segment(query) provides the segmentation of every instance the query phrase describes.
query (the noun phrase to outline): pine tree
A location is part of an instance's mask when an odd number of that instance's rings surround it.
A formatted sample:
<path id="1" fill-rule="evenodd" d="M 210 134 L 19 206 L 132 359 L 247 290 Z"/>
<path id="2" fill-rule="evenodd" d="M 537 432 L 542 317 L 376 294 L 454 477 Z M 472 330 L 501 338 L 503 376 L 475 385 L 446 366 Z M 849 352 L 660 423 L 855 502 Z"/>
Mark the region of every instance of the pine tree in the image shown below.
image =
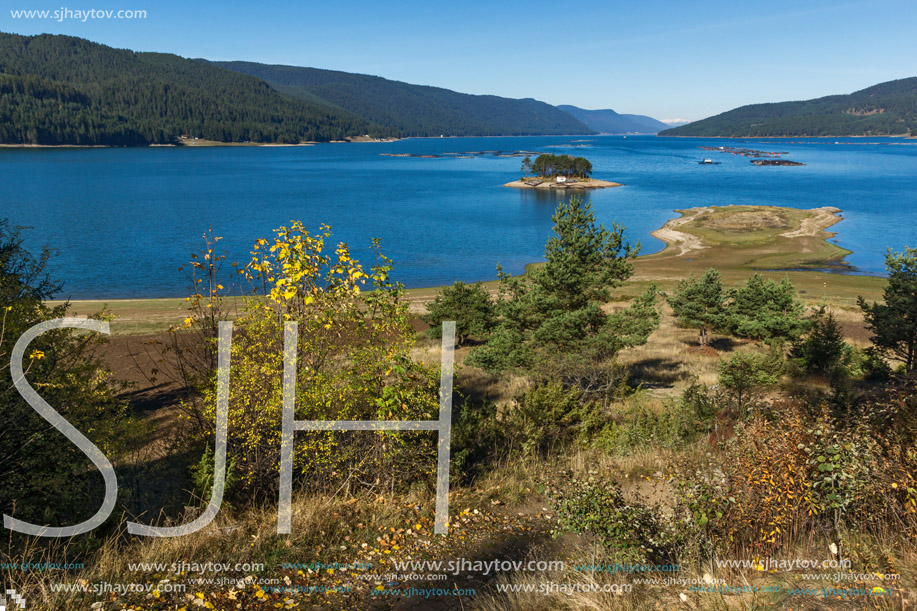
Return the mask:
<path id="1" fill-rule="evenodd" d="M 905 371 L 909 373 L 917 367 L 917 249 L 905 246 L 905 251 L 901 253 L 888 252 L 886 256 L 886 268 L 890 274 L 884 292 L 884 304 L 875 303 L 868 305 L 861 295 L 858 300 L 858 304 L 864 314 L 868 329 L 873 333 L 872 341 L 877 351 L 900 361 L 904 364 Z"/>
<path id="2" fill-rule="evenodd" d="M 600 307 L 610 299 L 610 289 L 620 285 L 633 273 L 632 260 L 639 250 L 624 242 L 623 227 L 615 223 L 611 231 L 596 223 L 591 205 L 577 197 L 568 203 L 561 203 L 553 217 L 555 236 L 545 245 L 545 266 L 528 273 L 524 278 L 511 277 L 498 268 L 500 279 L 499 299 L 497 305 L 500 321 L 487 343 L 471 355 L 471 362 L 493 371 L 520 369 L 543 368 L 553 360 L 552 369 L 567 359 L 595 363 L 611 357 L 624 346 L 644 343 L 658 320 L 647 313 L 655 309 L 655 290 L 646 294 L 633 305 L 649 324 L 635 325 L 632 318 L 619 314 L 610 317 Z"/>
<path id="3" fill-rule="evenodd" d="M 716 270 L 710 267 L 701 278 L 680 281 L 674 294 L 668 298 L 668 302 L 672 308 L 675 316 L 681 326 L 699 329 L 699 344 L 703 346 L 709 343 L 708 331 L 718 329 L 722 327 L 726 312 L 726 299 L 727 295 L 723 288 L 720 273 Z"/>
<path id="4" fill-rule="evenodd" d="M 430 326 L 429 333 L 431 337 L 437 338 L 441 336 L 441 322 L 448 320 L 455 321 L 457 344 L 462 346 L 471 335 L 485 339 L 497 322 L 494 305 L 489 294 L 482 283 L 468 284 L 459 281 L 450 286 L 443 287 L 437 294 L 433 302 L 426 305 L 428 313 L 421 318 Z"/>
<path id="5" fill-rule="evenodd" d="M 745 286 L 730 292 L 731 299 L 725 321 L 727 331 L 736 336 L 761 341 L 793 340 L 803 333 L 809 324 L 804 315 L 804 306 L 795 298 L 795 289 L 786 277 L 779 283 L 766 279 L 755 273 L 747 282 Z"/>
<path id="6" fill-rule="evenodd" d="M 806 337 L 795 342 L 790 352 L 790 357 L 796 360 L 802 368 L 811 373 L 821 373 L 827 375 L 833 379 L 844 372 L 849 359 L 850 349 L 844 339 L 833 314 L 825 311 L 823 307 L 814 315 L 812 329 Z"/>

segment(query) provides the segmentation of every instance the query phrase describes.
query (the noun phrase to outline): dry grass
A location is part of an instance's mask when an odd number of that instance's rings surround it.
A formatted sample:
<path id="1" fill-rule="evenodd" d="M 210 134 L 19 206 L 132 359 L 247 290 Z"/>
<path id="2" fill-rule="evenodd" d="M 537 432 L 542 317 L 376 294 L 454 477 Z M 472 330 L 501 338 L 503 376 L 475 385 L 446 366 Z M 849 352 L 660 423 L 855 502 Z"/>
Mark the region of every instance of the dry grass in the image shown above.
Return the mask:
<path id="1" fill-rule="evenodd" d="M 265 574 L 275 574 L 279 562 L 307 562 L 315 559 L 315 549 L 336 549 L 340 553 L 361 543 L 344 533 L 353 531 L 341 527 L 359 523 L 371 525 L 374 532 L 408 524 L 411 505 L 431 505 L 430 495 L 416 496 L 409 495 L 349 498 L 309 496 L 294 497 L 292 508 L 292 535 L 277 535 L 277 509 L 273 505 L 246 509 L 242 512 L 234 512 L 225 507 L 213 522 L 196 533 L 175 538 L 129 537 L 122 531 L 106 538 L 98 550 L 80 558 L 87 569 L 74 575 L 65 573 L 9 570 L 0 572 L 0 578 L 7 587 L 16 589 L 28 602 L 30 611 L 53 611 L 85 609 L 100 599 L 91 593 L 54 592 L 52 583 L 106 582 L 113 584 L 143 583 L 150 584 L 175 575 L 140 570 L 130 571 L 128 564 L 217 563 L 265 563 Z M 77 540 L 57 540 L 49 546 L 30 539 L 25 549 L 2 561 L 24 563 L 60 563 L 70 548 L 80 545 Z M 228 578 L 241 579 L 249 574 L 221 573 Z M 61 579 L 62 574 L 76 579 Z"/>

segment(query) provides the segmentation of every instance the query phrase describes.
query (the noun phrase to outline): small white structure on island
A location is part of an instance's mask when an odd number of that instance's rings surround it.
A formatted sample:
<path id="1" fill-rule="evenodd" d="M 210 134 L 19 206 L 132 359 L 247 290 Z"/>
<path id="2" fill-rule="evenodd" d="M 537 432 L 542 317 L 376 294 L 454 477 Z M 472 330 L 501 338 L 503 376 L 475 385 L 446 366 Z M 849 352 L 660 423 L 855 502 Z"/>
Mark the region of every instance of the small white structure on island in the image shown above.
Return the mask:
<path id="1" fill-rule="evenodd" d="M 566 176 L 562 176 L 558 175 L 560 176 L 556 176 L 556 182 L 559 183 L 564 183 L 567 181 L 567 177 Z"/>

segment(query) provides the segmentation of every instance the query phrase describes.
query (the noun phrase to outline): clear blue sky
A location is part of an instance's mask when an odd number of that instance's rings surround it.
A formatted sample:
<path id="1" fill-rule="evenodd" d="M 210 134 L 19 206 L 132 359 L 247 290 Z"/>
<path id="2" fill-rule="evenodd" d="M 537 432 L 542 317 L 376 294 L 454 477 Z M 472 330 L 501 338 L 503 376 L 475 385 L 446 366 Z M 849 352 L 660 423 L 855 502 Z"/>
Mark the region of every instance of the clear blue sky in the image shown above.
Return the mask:
<path id="1" fill-rule="evenodd" d="M 913 0 L 878 0 L 842 2 L 766 0 L 761 2 L 616 0 L 567 2 L 477 0 L 443 3 L 432 1 L 347 1 L 83 0 L 5 0 L 0 19 L 0 31 L 25 34 L 58 33 L 80 36 L 112 46 L 221 60 L 236 59 L 345 70 L 468 92 L 535 98 L 554 104 L 568 103 L 591 109 L 607 108 L 665 119 L 699 119 L 747 103 L 801 99 L 850 92 L 883 81 L 917 75 L 917 3 Z M 144 9 L 147 19 L 70 21 L 13 19 L 9 10 L 28 9 Z"/>

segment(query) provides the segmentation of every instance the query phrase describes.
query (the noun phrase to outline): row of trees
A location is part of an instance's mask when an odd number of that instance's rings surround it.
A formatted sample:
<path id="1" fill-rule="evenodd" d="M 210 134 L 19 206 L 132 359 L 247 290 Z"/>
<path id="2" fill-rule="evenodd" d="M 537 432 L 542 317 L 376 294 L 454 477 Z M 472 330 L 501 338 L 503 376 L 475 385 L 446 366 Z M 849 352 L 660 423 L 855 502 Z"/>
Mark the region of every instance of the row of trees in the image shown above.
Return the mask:
<path id="1" fill-rule="evenodd" d="M 719 271 L 709 268 L 701 278 L 682 280 L 668 300 L 676 317 L 683 326 L 699 329 L 699 344 L 704 345 L 709 344 L 709 332 L 714 331 L 748 339 L 764 341 L 791 340 L 799 336 L 807 327 L 804 306 L 796 299 L 794 286 L 786 278 L 778 283 L 771 280 L 766 280 L 758 274 L 752 276 L 742 288 L 724 289 Z"/>
<path id="2" fill-rule="evenodd" d="M 569 155 L 540 154 L 533 163 L 529 157 L 525 157 L 522 162 L 522 174 L 534 174 L 541 177 L 570 176 L 585 178 L 591 175 L 593 170 L 591 162 L 583 157 L 576 157 Z"/>
<path id="3" fill-rule="evenodd" d="M 803 304 L 795 297 L 795 289 L 787 278 L 777 283 L 754 274 L 743 287 L 725 290 L 718 270 L 708 269 L 702 277 L 681 281 L 668 301 L 681 326 L 699 329 L 699 344 L 709 344 L 709 333 L 713 331 L 733 336 L 772 343 L 795 342 L 813 327 L 822 336 L 841 337 L 833 315 L 822 310 L 807 318 Z M 857 303 L 863 313 L 867 328 L 872 333 L 873 354 L 899 361 L 907 374 L 917 369 L 917 249 L 906 247 L 903 253 L 888 252 L 885 265 L 889 276 L 884 292 L 884 303 L 870 303 L 860 297 Z M 814 360 L 822 363 L 825 358 L 819 357 Z"/>

